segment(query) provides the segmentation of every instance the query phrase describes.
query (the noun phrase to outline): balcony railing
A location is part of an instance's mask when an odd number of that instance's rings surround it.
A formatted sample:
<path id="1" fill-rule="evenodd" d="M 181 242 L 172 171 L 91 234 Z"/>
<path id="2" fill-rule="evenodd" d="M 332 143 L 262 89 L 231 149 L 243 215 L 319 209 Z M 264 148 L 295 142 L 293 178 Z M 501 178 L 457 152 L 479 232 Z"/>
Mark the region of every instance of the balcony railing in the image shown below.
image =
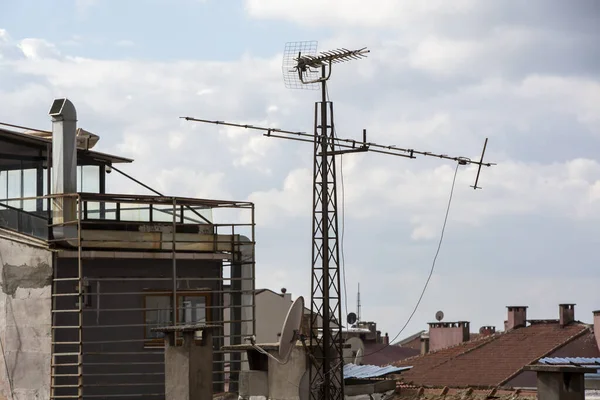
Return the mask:
<path id="1" fill-rule="evenodd" d="M 152 226 L 169 224 L 184 225 L 201 225 L 214 226 L 219 224 L 213 224 L 213 210 L 221 208 L 253 208 L 253 204 L 249 202 L 226 201 L 175 197 L 167 197 L 140 195 L 128 195 L 85 193 L 6 199 L 0 200 L 0 226 L 42 239 L 48 239 L 49 231 L 48 227 L 52 225 L 51 213 L 46 210 L 49 206 L 52 210 L 52 199 L 65 198 L 75 198 L 76 204 L 76 216 L 81 215 L 81 223 L 132 223 Z M 44 210 L 40 212 L 27 211 L 13 205 L 24 204 L 33 200 L 43 200 Z"/>

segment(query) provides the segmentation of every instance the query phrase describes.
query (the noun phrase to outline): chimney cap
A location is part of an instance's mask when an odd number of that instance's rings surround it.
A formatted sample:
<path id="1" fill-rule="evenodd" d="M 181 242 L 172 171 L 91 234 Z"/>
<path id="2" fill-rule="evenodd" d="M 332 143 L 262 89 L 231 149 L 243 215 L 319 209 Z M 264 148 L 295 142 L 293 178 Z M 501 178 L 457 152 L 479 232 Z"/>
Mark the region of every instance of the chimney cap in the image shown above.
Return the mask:
<path id="1" fill-rule="evenodd" d="M 596 310 L 592 312 L 594 313 L 592 314 L 596 315 L 600 315 L 600 310 Z"/>
<path id="2" fill-rule="evenodd" d="M 506 308 L 528 308 L 528 306 L 506 306 Z"/>
<path id="3" fill-rule="evenodd" d="M 574 306 L 577 304 L 575 303 L 563 303 L 559 304 L 559 306 Z"/>
<path id="4" fill-rule="evenodd" d="M 281 288 L 281 293 L 285 294 L 287 291 L 287 289 L 285 288 Z"/>

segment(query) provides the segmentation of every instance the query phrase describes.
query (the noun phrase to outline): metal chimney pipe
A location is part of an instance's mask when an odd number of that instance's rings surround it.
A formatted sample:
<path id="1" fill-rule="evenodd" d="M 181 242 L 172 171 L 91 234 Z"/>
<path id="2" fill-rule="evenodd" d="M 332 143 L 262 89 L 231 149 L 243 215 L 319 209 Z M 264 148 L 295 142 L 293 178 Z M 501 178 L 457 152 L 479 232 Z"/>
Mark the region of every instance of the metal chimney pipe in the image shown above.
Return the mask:
<path id="1" fill-rule="evenodd" d="M 77 192 L 77 154 L 76 141 L 77 119 L 75 107 L 69 99 L 55 99 L 49 112 L 52 120 L 52 194 L 65 194 Z M 57 197 L 52 200 L 52 209 L 53 225 L 77 220 L 76 199 L 72 197 Z M 64 226 L 55 230 L 55 236 L 65 238 Z"/>

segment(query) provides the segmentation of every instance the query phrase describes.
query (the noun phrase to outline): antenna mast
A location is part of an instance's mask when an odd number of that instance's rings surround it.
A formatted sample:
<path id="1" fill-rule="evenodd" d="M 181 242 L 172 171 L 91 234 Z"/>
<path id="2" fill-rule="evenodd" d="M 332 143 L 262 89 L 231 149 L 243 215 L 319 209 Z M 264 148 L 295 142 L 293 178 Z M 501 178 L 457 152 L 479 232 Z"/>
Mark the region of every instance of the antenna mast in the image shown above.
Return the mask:
<path id="1" fill-rule="evenodd" d="M 357 302 L 357 322 L 358 324 L 361 320 L 361 312 L 360 293 L 360 283 L 358 283 Z"/>
<path id="2" fill-rule="evenodd" d="M 312 134 L 294 131 L 186 117 L 181 117 L 187 120 L 263 131 L 265 136 L 313 143 L 313 187 L 311 297 L 310 348 L 311 352 L 309 374 L 311 400 L 344 400 L 343 369 L 343 348 L 341 306 L 336 177 L 335 155 L 359 152 L 372 152 L 415 159 L 417 155 L 430 156 L 454 161 L 462 165 L 492 166 L 492 163 L 483 163 L 484 148 L 480 162 L 464 157 L 456 157 L 389 145 L 383 145 L 367 142 L 366 130 L 363 130 L 363 141 L 336 137 L 333 116 L 333 103 L 327 100 L 326 82 L 331 76 L 333 64 L 364 58 L 369 51 L 365 48 L 355 50 L 339 49 L 316 54 L 317 42 L 294 42 L 286 44 L 283 63 L 284 86 L 295 89 L 321 89 L 321 101 L 315 103 L 314 116 L 314 130 Z M 360 292 L 358 302 L 358 319 L 360 322 Z M 322 317 L 322 334 L 319 333 L 320 319 Z M 478 188 L 479 170 L 474 188 Z"/>

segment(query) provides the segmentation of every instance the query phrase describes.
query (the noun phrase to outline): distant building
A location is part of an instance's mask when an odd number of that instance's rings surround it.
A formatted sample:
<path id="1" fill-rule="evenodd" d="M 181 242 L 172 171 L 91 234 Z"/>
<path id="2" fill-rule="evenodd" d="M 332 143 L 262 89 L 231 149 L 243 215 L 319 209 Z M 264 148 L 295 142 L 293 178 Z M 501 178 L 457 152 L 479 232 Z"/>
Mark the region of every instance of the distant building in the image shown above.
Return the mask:
<path id="1" fill-rule="evenodd" d="M 574 304 L 560 304 L 559 309 L 559 319 L 543 320 L 527 320 L 527 307 L 508 307 L 508 314 L 504 332 L 496 332 L 493 327 L 483 327 L 478 338 L 470 341 L 469 322 L 440 322 L 430 323 L 429 336 L 430 352 L 424 355 L 402 360 L 393 364 L 399 366 L 413 366 L 412 370 L 402 373 L 403 383 L 420 387 L 483 388 L 536 388 L 536 377 L 533 371 L 524 371 L 524 367 L 532 364 L 545 357 L 600 357 L 600 352 L 594 332 L 600 332 L 600 317 L 595 317 L 593 326 L 575 320 Z"/>
<path id="2" fill-rule="evenodd" d="M 381 331 L 377 330 L 377 324 L 373 322 L 360 321 L 350 327 L 342 329 L 342 335 L 345 341 L 352 337 L 357 337 L 361 339 L 364 344 L 364 353 L 362 359 L 362 364 L 367 365 L 384 366 L 396 361 L 417 355 L 419 354 L 419 350 L 406 347 L 393 346 L 389 342 L 389 337 L 386 332 L 382 337 Z"/>
<path id="3" fill-rule="evenodd" d="M 422 330 L 394 344 L 397 346 L 408 348 L 411 348 L 415 350 L 421 351 L 423 338 L 423 336 L 428 331 Z"/>

